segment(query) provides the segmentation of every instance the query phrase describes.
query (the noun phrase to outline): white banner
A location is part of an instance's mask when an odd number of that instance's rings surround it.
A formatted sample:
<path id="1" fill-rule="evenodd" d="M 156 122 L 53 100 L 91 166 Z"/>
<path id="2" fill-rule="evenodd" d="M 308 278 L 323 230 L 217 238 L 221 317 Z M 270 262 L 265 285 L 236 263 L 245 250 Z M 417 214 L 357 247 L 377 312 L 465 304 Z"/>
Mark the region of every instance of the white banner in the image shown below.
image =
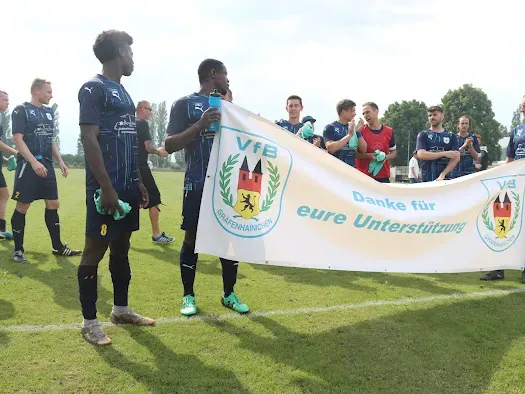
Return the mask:
<path id="1" fill-rule="evenodd" d="M 223 102 L 221 130 L 215 137 L 203 194 L 196 244 L 197 252 L 245 262 L 285 266 L 356 271 L 429 273 L 486 271 L 494 269 L 523 269 L 525 245 L 522 229 L 525 182 L 525 159 L 451 181 L 413 184 L 380 184 L 362 173 L 263 118 L 227 102 Z"/>

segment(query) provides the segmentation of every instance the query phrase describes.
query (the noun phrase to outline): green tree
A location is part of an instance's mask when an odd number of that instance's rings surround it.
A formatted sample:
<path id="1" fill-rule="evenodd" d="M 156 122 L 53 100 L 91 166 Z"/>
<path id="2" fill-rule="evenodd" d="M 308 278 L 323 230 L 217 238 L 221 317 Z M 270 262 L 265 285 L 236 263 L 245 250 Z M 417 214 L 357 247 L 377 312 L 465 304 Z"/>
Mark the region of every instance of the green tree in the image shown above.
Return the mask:
<path id="1" fill-rule="evenodd" d="M 59 133 L 60 135 L 59 123 L 60 125 L 59 120 L 60 116 L 58 110 L 58 104 L 54 103 L 51 107 L 52 110 L 54 115 L 54 136 L 57 147 L 59 152 L 60 152 L 60 140 Z"/>
<path id="2" fill-rule="evenodd" d="M 490 162 L 499 160 L 501 152 L 501 148 L 498 143 L 502 136 L 501 133 L 500 123 L 495 120 L 491 102 L 481 88 L 472 87 L 472 84 L 465 84 L 457 89 L 448 91 L 442 99 L 442 103 L 445 116 L 444 127 L 451 131 L 456 131 L 458 119 L 463 115 L 468 115 L 472 120 L 471 131 L 481 135 L 483 145 L 487 146 L 487 149 Z"/>
<path id="3" fill-rule="evenodd" d="M 156 103 L 152 103 L 151 106 L 151 116 L 149 120 L 148 120 L 150 135 L 152 139 L 152 141 L 157 147 L 158 136 L 157 131 L 158 127 L 157 114 L 158 110 L 158 106 Z M 159 157 L 156 155 L 149 155 L 149 159 L 153 162 L 154 166 L 157 167 L 159 166 Z"/>
<path id="4" fill-rule="evenodd" d="M 3 111 L 5 112 L 0 112 L 0 123 L 3 127 L 4 137 L 4 143 L 12 147 L 14 144 L 12 137 L 11 126 L 11 117 L 8 111 Z"/>
<path id="5" fill-rule="evenodd" d="M 82 157 L 84 157 L 84 148 L 81 139 L 80 135 L 77 140 L 77 156 Z"/>
<path id="6" fill-rule="evenodd" d="M 407 166 L 409 161 L 416 146 L 416 140 L 419 132 L 426 129 L 428 124 L 427 119 L 426 107 L 425 103 L 414 100 L 408 101 L 396 102 L 389 105 L 382 118 L 381 122 L 393 128 L 396 141 L 397 151 L 397 157 L 392 162 L 392 166 Z"/>
<path id="7" fill-rule="evenodd" d="M 163 146 L 165 141 L 167 125 L 168 125 L 168 114 L 166 102 L 165 100 L 158 105 L 157 114 L 157 133 L 156 131 L 157 137 L 157 146 Z M 164 168 L 169 168 L 169 156 L 165 158 L 159 158 L 159 167 Z"/>
<path id="8" fill-rule="evenodd" d="M 518 106 L 516 110 L 513 113 L 512 119 L 511 122 L 510 131 L 514 130 L 514 128 L 520 124 L 521 124 L 521 115 L 520 106 Z"/>

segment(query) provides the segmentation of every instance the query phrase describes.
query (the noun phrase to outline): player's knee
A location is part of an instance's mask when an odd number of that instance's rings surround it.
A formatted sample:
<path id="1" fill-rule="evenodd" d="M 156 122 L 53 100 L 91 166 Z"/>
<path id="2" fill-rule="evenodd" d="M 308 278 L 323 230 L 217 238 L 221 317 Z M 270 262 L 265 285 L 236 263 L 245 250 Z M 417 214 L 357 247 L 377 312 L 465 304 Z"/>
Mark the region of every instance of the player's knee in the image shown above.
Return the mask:
<path id="1" fill-rule="evenodd" d="M 187 231 L 185 233 L 184 243 L 185 243 L 193 248 L 195 247 L 196 235 L 196 233 L 195 232 Z"/>
<path id="2" fill-rule="evenodd" d="M 97 266 L 104 256 L 108 247 L 108 243 L 94 240 L 87 237 L 80 265 L 84 265 Z"/>
<path id="3" fill-rule="evenodd" d="M 15 209 L 19 212 L 23 214 L 26 214 L 30 206 L 30 203 L 22 203 L 18 202 Z"/>
<path id="4" fill-rule="evenodd" d="M 57 210 L 59 207 L 59 200 L 46 200 L 45 203 L 46 209 L 51 210 Z"/>
<path id="5" fill-rule="evenodd" d="M 111 255 L 119 257 L 124 257 L 128 256 L 129 251 L 130 247 L 130 243 L 129 238 L 125 237 L 121 237 L 116 240 L 111 242 L 110 245 L 110 251 Z"/>
<path id="6" fill-rule="evenodd" d="M 9 199 L 9 192 L 7 187 L 3 187 L 5 188 L 0 188 L 0 201 L 3 202 L 7 202 Z"/>

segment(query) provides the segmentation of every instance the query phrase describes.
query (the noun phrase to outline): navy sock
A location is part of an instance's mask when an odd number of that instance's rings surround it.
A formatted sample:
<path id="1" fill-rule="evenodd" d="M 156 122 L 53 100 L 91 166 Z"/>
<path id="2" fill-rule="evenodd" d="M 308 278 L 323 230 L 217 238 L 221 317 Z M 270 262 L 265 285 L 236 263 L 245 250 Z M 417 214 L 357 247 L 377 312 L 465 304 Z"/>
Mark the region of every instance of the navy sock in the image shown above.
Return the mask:
<path id="1" fill-rule="evenodd" d="M 180 263 L 181 277 L 184 288 L 184 296 L 189 295 L 194 296 L 194 291 L 193 287 L 195 279 L 196 267 L 198 258 L 198 254 L 194 253 L 194 248 L 186 243 L 183 242 L 180 252 Z"/>
<path id="2" fill-rule="evenodd" d="M 236 261 L 229 260 L 222 258 L 220 258 L 221 263 L 222 267 L 222 274 L 223 280 L 224 296 L 227 297 L 233 292 L 237 277 L 238 265 L 239 263 Z"/>
<path id="3" fill-rule="evenodd" d="M 5 219 L 0 219 L 0 232 L 5 232 L 6 230 L 6 223 Z"/>
<path id="4" fill-rule="evenodd" d="M 58 213 L 56 209 L 53 210 L 45 209 L 45 222 L 49 232 L 52 242 L 53 249 L 57 250 L 61 250 L 63 246 L 60 236 L 60 225 Z"/>
<path id="5" fill-rule="evenodd" d="M 83 317 L 87 320 L 92 320 L 96 319 L 97 309 L 96 311 L 97 293 L 97 274 L 98 266 L 80 265 L 78 269 L 79 297 L 81 305 Z"/>
<path id="6" fill-rule="evenodd" d="M 15 251 L 20 251 L 24 252 L 23 244 L 24 240 L 25 220 L 26 215 L 20 212 L 15 209 L 13 215 L 11 219 L 11 224 L 12 228 L 15 247 Z"/>
<path id="7" fill-rule="evenodd" d="M 128 293 L 131 276 L 131 271 L 128 257 L 118 257 L 110 254 L 109 268 L 113 284 L 114 294 L 114 306 L 128 306 Z"/>

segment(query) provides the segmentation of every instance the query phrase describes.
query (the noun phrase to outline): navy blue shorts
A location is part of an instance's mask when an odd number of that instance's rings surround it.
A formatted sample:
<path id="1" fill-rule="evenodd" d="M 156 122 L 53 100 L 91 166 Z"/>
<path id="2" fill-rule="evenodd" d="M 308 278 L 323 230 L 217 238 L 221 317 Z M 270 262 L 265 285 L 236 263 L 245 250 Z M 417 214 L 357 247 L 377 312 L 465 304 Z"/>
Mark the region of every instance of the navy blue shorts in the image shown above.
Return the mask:
<path id="1" fill-rule="evenodd" d="M 141 199 L 138 187 L 132 189 L 117 191 L 119 199 L 131 205 L 131 211 L 122 220 L 115 220 L 112 216 L 99 214 L 96 208 L 94 201 L 95 190 L 86 190 L 86 231 L 85 235 L 90 238 L 108 241 L 115 241 L 122 233 L 130 233 L 139 230 L 139 210 Z"/>
<path id="2" fill-rule="evenodd" d="M 200 209 L 201 202 L 202 198 L 203 190 L 190 190 L 184 192 L 182 214 L 182 220 L 181 229 L 187 231 L 195 232 L 196 234 L 198 224 Z"/>
<path id="3" fill-rule="evenodd" d="M 7 186 L 7 184 L 4 176 L 2 170 L 1 166 L 0 168 L 0 188 L 6 188 Z M 1 155 L 0 158 L 1 160 Z"/>
<path id="4" fill-rule="evenodd" d="M 11 198 L 17 202 L 26 203 L 31 203 L 37 200 L 58 200 L 57 182 L 52 161 L 45 159 L 43 159 L 38 161 L 44 165 L 47 170 L 47 176 L 43 178 L 37 175 L 30 164 L 24 160 L 18 161 L 15 174 L 15 178 L 12 196 Z"/>

